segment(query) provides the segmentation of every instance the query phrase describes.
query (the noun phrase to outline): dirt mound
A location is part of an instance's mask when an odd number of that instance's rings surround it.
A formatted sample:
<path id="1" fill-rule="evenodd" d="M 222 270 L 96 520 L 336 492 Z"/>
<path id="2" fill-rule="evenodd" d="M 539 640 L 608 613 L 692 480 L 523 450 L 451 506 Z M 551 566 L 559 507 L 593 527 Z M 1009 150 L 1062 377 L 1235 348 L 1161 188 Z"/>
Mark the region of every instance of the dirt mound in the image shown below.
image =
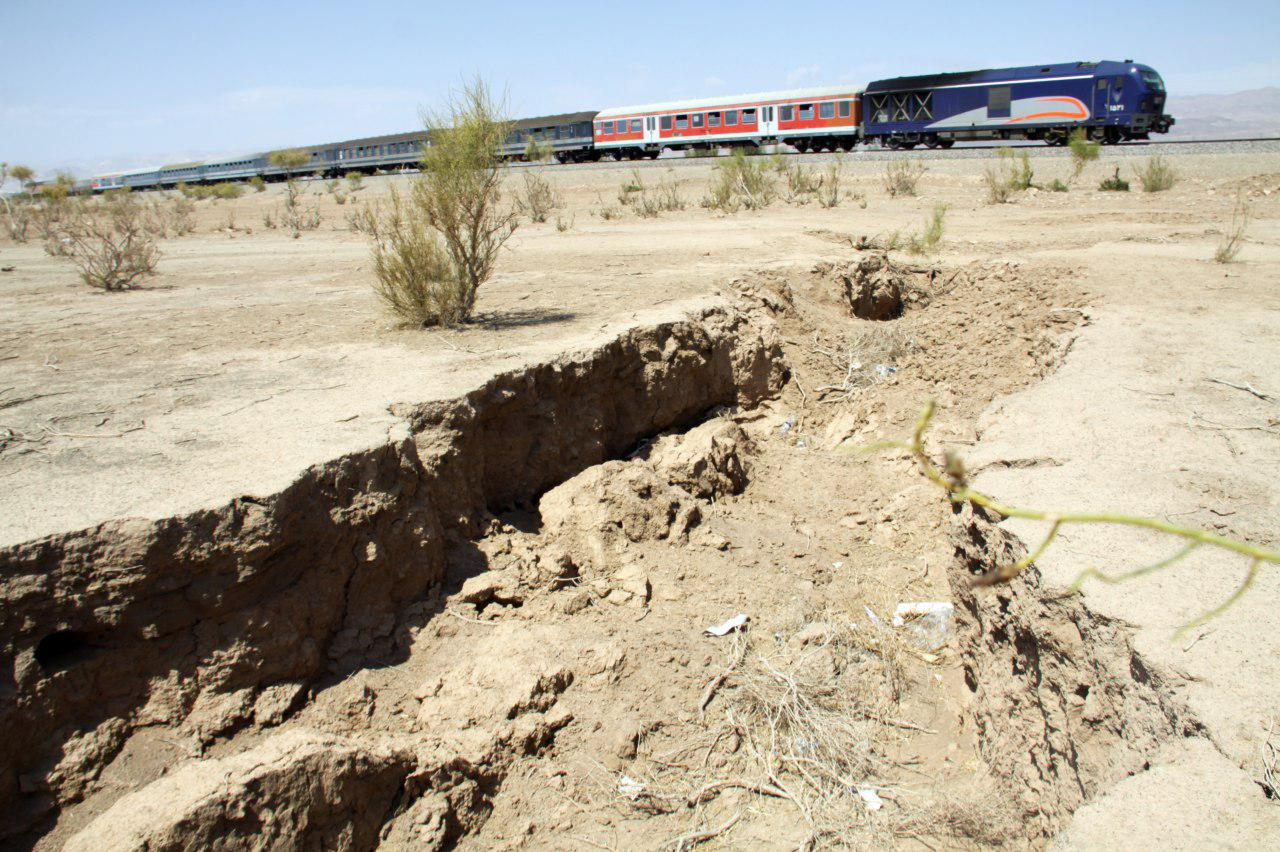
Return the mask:
<path id="1" fill-rule="evenodd" d="M 290 848 L 363 849 L 372 848 L 414 762 L 411 753 L 385 745 L 360 744 L 348 739 L 302 730 L 293 730 L 275 735 L 259 746 L 227 758 L 188 763 L 169 776 L 121 799 L 68 842 L 65 849 L 86 852 L 110 850 L 180 850 L 196 848 Z"/>

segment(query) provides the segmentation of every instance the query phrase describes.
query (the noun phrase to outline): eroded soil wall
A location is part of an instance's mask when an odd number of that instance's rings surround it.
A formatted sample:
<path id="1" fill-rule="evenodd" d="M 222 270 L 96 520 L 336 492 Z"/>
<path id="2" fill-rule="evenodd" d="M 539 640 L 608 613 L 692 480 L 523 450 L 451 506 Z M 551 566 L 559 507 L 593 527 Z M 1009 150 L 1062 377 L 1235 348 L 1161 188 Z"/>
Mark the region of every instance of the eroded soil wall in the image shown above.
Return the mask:
<path id="1" fill-rule="evenodd" d="M 0 831 L 19 831 L 54 808 L 83 795 L 132 730 L 146 724 L 184 724 L 204 742 L 244 725 L 277 721 L 305 698 L 308 683 L 322 672 L 348 670 L 371 656 L 395 653 L 399 636 L 397 614 L 442 579 L 446 540 L 454 533 L 468 535 L 481 513 L 534 500 L 541 492 L 590 466 L 620 454 L 648 435 L 693 421 L 716 405 L 749 405 L 778 390 L 786 377 L 775 332 L 733 309 L 718 306 L 672 322 L 631 330 L 595 350 L 500 375 L 458 401 L 401 407 L 408 429 L 385 444 L 310 468 L 280 494 L 242 497 L 220 508 L 155 521 L 123 520 L 0 550 L 0 727 L 0 811 L 19 815 Z"/>

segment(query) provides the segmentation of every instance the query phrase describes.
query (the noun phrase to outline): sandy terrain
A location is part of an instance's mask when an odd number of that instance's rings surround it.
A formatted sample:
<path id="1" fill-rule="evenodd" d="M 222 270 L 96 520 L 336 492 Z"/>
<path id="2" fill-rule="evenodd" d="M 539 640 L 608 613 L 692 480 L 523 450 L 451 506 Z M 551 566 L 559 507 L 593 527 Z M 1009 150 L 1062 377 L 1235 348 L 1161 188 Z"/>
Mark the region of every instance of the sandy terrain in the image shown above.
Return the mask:
<path id="1" fill-rule="evenodd" d="M 890 198 L 880 185 L 882 163 L 849 160 L 845 183 L 863 196 L 832 210 L 786 204 L 725 218 L 698 208 L 711 165 L 644 166 L 644 177 L 680 180 L 690 208 L 655 219 L 601 220 L 627 170 L 545 170 L 565 196 L 570 229 L 524 224 L 480 299 L 481 322 L 447 333 L 396 328 L 370 294 L 367 248 L 330 195 L 317 196 L 326 224 L 296 241 L 261 224 L 278 191 L 200 204 L 197 234 L 165 241 L 161 274 L 138 293 L 93 295 L 37 246 L 1 246 L 0 377 L 0 542 L 7 643 L 96 618 L 151 642 L 128 675 L 145 685 L 58 722 L 63 759 L 16 767 L 40 848 L 162 845 L 194 827 L 232 837 L 245 826 L 209 819 L 208 773 L 265 772 L 250 784 L 283 837 L 322 836 L 354 848 L 434 842 L 555 848 L 648 848 L 711 831 L 733 846 L 1057 844 L 1255 848 L 1276 843 L 1276 808 L 1258 784 L 1279 681 L 1274 570 L 1226 616 L 1175 641 L 1174 628 L 1228 595 L 1247 564 L 1202 553 L 1170 573 L 1064 600 L 1060 591 L 1086 565 L 1114 571 L 1161 559 L 1169 544 L 1099 528 L 1070 529 L 1024 579 L 997 591 L 969 591 L 964 573 L 1019 548 L 980 518 L 956 517 L 902 457 L 835 449 L 904 435 L 925 398 L 942 401 L 935 437 L 963 454 L 979 486 L 1011 502 L 1050 509 L 1112 508 L 1202 527 L 1275 548 L 1280 281 L 1280 155 L 1178 156 L 1181 183 L 1168 193 L 1031 192 L 1004 206 L 985 204 L 980 159 L 931 160 L 918 197 Z M 337 519 L 340 511 L 295 483 L 338 483 L 386 447 L 409 447 L 383 468 L 422 464 L 414 491 L 361 473 L 352 506 L 386 495 L 388 518 L 448 504 L 421 554 L 382 520 L 294 556 L 289 543 L 227 544 L 260 506 L 277 519 L 286 494 Z M 794 742 L 779 754 L 752 737 L 772 671 L 803 679 L 810 665 L 841 691 L 869 751 L 828 799 L 811 792 Z M 279 555 L 307 563 L 368 548 L 372 566 L 436 565 L 398 593 L 350 591 L 333 616 L 288 621 L 300 604 L 276 589 L 335 582 L 325 574 L 272 577 L 240 597 L 264 601 L 256 617 L 231 587 L 164 586 L 209 552 L 237 552 L 230 573 L 249 578 Z M 933 257 L 892 256 L 912 295 L 903 318 L 883 324 L 851 318 L 840 296 L 858 236 L 914 231 L 937 202 L 949 204 L 946 237 Z M 955 601 L 955 637 L 937 654 L 884 638 L 866 619 L 910 599 Z M 343 807 L 297 813 L 301 762 L 376 820 L 352 823 Z M 1256 217 L 1239 264 L 1208 261 L 1241 191 Z M 327 645 L 317 658 L 273 669 L 271 625 L 316 636 L 323 621 Z M 14 722 L 77 683 L 70 668 L 22 680 Z M 752 616 L 747 634 L 712 640 L 700 630 L 739 611 Z M 1067 175 L 1062 157 L 1036 157 L 1038 181 Z M 867 363 L 846 372 L 827 353 L 848 345 Z M 367 204 L 397 178 L 378 178 L 352 197 Z M 190 631 L 196 648 L 169 658 L 166 641 Z M 220 513 L 208 544 L 195 533 L 203 510 Z M 631 384 L 630 352 L 658 371 Z M 358 601 L 390 620 L 384 629 L 358 619 Z M 681 366 L 695 350 L 733 367 Z M 858 785 L 883 792 L 884 809 L 869 811 Z M 1208 380 L 1250 384 L 1268 400 Z M 1030 543 L 1035 527 L 1008 525 Z"/>

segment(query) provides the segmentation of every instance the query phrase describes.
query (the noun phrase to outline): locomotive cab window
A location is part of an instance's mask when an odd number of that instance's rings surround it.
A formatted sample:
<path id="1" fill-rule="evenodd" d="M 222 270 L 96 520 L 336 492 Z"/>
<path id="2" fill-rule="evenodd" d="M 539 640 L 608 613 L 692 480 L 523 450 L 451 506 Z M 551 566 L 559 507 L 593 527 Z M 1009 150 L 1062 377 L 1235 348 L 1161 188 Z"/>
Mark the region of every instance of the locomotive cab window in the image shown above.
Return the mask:
<path id="1" fill-rule="evenodd" d="M 704 122 L 704 115 L 700 113 L 692 114 L 692 126 L 696 128 L 703 126 Z"/>
<path id="2" fill-rule="evenodd" d="M 780 107 L 780 121 L 793 121 L 794 107 L 788 105 Z"/>
<path id="3" fill-rule="evenodd" d="M 811 104 L 802 104 L 799 108 L 799 116 L 800 120 L 812 120 L 814 117 L 814 106 Z"/>
<path id="4" fill-rule="evenodd" d="M 835 117 L 835 104 L 831 102 L 819 104 L 819 117 L 823 119 L 831 119 Z"/>
<path id="5" fill-rule="evenodd" d="M 688 128 L 689 124 L 689 119 L 688 115 L 676 115 L 676 128 L 683 130 Z"/>
<path id="6" fill-rule="evenodd" d="M 988 90 L 988 117 L 1010 117 L 1011 93 L 1011 87 L 993 87 Z"/>
<path id="7" fill-rule="evenodd" d="M 734 126 L 738 124 L 738 114 L 737 110 L 726 110 L 724 114 L 724 124 L 727 126 Z"/>
<path id="8" fill-rule="evenodd" d="M 672 130 L 672 116 L 668 115 L 663 115 L 660 120 L 660 126 L 662 130 Z"/>

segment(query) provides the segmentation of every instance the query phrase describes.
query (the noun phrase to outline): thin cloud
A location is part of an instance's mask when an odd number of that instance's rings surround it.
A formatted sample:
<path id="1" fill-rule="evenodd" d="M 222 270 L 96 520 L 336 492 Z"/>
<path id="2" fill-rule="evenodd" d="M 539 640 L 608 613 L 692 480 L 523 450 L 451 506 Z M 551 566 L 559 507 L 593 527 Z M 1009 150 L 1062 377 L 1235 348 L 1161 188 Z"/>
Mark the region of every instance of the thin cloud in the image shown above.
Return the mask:
<path id="1" fill-rule="evenodd" d="M 792 70 L 786 75 L 786 79 L 789 84 L 793 85 L 818 77 L 821 71 L 820 65 L 815 64 L 811 64 L 797 67 Z"/>

